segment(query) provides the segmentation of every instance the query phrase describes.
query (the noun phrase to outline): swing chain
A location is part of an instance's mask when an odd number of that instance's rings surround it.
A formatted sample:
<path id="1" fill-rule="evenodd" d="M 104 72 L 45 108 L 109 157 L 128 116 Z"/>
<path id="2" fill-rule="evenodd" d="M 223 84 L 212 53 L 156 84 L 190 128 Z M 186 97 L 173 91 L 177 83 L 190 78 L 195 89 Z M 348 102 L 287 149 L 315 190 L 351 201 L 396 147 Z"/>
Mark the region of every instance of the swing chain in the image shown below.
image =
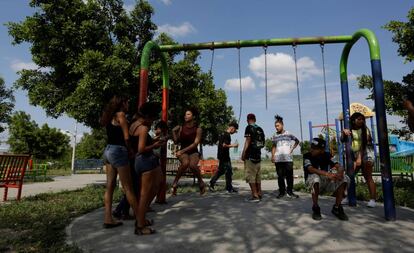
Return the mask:
<path id="1" fill-rule="evenodd" d="M 239 84 L 240 88 L 239 99 L 240 104 L 239 115 L 238 123 L 240 123 L 241 116 L 242 112 L 242 88 L 241 71 L 241 63 L 240 46 L 240 41 L 238 41 L 238 47 L 237 45 L 238 53 L 238 61 L 239 79 Z"/>
<path id="2" fill-rule="evenodd" d="M 268 88 L 267 71 L 267 44 L 266 44 L 262 47 L 264 48 L 265 60 L 264 58 L 265 62 L 265 105 L 267 111 L 268 108 Z"/>
<path id="3" fill-rule="evenodd" d="M 212 50 L 211 62 L 210 66 L 210 70 L 209 72 L 211 76 L 212 73 L 213 66 L 214 60 L 214 51 L 215 53 L 214 46 L 214 42 L 211 42 L 211 45 L 210 50 Z"/>
<path id="4" fill-rule="evenodd" d="M 294 53 L 295 72 L 296 78 L 297 93 L 298 105 L 299 117 L 300 125 L 301 143 L 303 143 L 303 135 L 302 120 L 301 103 L 300 97 L 299 82 L 298 73 L 297 62 L 296 47 L 297 47 L 296 43 L 293 43 L 292 46 Z"/>

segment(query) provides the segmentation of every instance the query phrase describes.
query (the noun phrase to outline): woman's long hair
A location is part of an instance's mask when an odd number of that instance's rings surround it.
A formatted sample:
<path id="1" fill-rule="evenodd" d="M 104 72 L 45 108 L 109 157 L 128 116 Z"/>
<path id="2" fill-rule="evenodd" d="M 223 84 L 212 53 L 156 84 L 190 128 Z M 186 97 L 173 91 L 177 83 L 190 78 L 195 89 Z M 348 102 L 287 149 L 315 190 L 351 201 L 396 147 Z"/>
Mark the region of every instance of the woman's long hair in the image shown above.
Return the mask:
<path id="1" fill-rule="evenodd" d="M 367 129 L 364 115 L 358 112 L 356 112 L 352 114 L 350 118 L 350 126 L 351 130 L 356 129 L 355 123 L 356 119 L 362 116 L 364 120 L 361 128 L 361 132 L 362 144 L 361 146 L 362 150 L 365 150 L 368 144 L 367 131 Z"/>
<path id="2" fill-rule="evenodd" d="M 125 104 L 128 100 L 128 98 L 124 96 L 114 95 L 109 102 L 105 107 L 100 120 L 100 125 L 105 126 L 109 124 L 116 113 L 122 111 Z"/>

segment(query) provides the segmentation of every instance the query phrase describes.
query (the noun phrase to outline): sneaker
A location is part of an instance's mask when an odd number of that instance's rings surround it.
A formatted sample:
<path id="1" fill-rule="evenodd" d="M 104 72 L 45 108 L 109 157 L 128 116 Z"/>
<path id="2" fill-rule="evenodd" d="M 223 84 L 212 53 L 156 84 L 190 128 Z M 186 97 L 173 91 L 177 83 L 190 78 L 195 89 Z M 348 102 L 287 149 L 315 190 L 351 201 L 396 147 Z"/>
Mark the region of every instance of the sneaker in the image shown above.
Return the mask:
<path id="1" fill-rule="evenodd" d="M 348 217 L 344 212 L 342 205 L 340 205 L 337 207 L 334 205 L 331 212 L 335 215 L 338 219 L 346 221 L 347 219 L 348 221 Z"/>
<path id="2" fill-rule="evenodd" d="M 341 202 L 342 205 L 348 205 L 349 202 L 347 197 L 343 198 L 343 200 Z"/>
<path id="3" fill-rule="evenodd" d="M 214 185 L 210 183 L 208 186 L 210 192 L 215 192 Z"/>
<path id="4" fill-rule="evenodd" d="M 288 191 L 287 196 L 287 197 L 292 198 L 299 198 L 299 196 L 298 195 L 293 193 L 294 192 L 290 192 L 290 194 Z"/>
<path id="5" fill-rule="evenodd" d="M 319 206 L 313 206 L 312 209 L 312 218 L 315 220 L 321 220 L 322 218 L 320 208 Z"/>
<path id="6" fill-rule="evenodd" d="M 367 202 L 367 207 L 372 208 L 376 207 L 376 203 L 374 199 L 370 199 L 368 203 Z"/>
<path id="7" fill-rule="evenodd" d="M 245 200 L 248 202 L 253 203 L 261 202 L 260 201 L 260 199 L 255 197 L 251 197 Z"/>
<path id="8" fill-rule="evenodd" d="M 284 197 L 285 195 L 285 193 L 279 193 L 279 196 L 278 194 L 277 199 L 280 199 Z"/>
<path id="9" fill-rule="evenodd" d="M 227 190 L 228 193 L 238 193 L 238 190 L 234 188 L 229 189 L 231 190 Z"/>

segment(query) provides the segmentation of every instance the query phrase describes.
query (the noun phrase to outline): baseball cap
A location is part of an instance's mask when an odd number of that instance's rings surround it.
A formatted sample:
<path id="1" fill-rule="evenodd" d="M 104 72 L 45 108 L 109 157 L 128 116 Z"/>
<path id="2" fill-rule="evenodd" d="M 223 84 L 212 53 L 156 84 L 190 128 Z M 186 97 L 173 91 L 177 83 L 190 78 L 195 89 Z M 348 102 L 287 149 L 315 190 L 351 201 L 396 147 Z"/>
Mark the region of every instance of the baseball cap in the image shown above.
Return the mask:
<path id="1" fill-rule="evenodd" d="M 324 140 L 320 138 L 313 138 L 311 144 L 311 148 L 313 148 L 324 149 L 326 145 L 325 140 Z"/>
<path id="2" fill-rule="evenodd" d="M 254 114 L 253 113 L 249 113 L 247 116 L 247 120 L 256 120 L 256 118 Z"/>

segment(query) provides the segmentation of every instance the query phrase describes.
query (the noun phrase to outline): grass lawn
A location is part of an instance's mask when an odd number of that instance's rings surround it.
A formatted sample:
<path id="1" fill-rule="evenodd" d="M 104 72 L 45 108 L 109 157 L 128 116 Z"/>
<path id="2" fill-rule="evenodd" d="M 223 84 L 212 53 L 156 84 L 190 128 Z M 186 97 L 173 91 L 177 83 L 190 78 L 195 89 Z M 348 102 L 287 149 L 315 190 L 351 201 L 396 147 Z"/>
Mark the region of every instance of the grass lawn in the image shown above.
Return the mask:
<path id="1" fill-rule="evenodd" d="M 101 186 L 89 186 L 76 191 L 67 191 L 59 193 L 49 194 L 42 194 L 32 197 L 24 198 L 19 202 L 15 201 L 0 205 L 0 252 L 83 252 L 76 247 L 66 244 L 65 239 L 65 227 L 70 223 L 72 219 L 86 213 L 103 206 L 103 198 L 105 189 Z M 119 190 L 114 195 L 115 200 L 119 199 L 121 194 Z"/>

